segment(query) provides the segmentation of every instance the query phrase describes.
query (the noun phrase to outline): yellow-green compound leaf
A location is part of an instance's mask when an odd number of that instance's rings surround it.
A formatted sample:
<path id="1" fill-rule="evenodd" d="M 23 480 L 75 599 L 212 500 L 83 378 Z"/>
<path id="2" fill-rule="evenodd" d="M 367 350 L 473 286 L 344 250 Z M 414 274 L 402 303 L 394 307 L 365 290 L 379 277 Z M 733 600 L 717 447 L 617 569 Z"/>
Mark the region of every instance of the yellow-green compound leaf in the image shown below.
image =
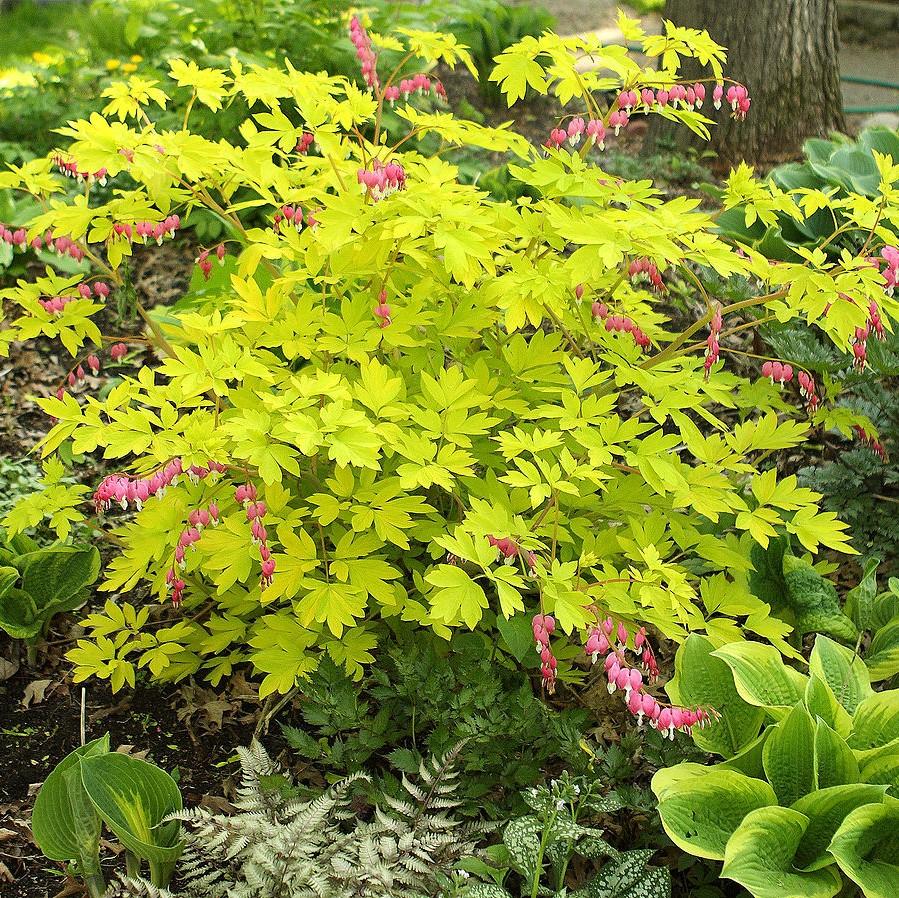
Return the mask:
<path id="1" fill-rule="evenodd" d="M 828 849 L 844 873 L 860 886 L 866 898 L 895 898 L 899 891 L 899 802 L 891 801 L 890 803 L 865 805 L 851 812 L 837 831 Z"/>
<path id="2" fill-rule="evenodd" d="M 819 869 L 834 863 L 834 857 L 827 852 L 832 839 L 848 814 L 864 805 L 882 802 L 887 787 L 864 784 L 852 784 L 821 789 L 799 799 L 791 807 L 808 818 L 808 824 L 798 846 L 794 859 L 794 865 L 804 871 Z"/>
<path id="3" fill-rule="evenodd" d="M 730 758 L 755 741 L 765 717 L 764 709 L 749 704 L 739 696 L 729 666 L 722 660 L 713 656 L 714 646 L 710 640 L 697 634 L 691 634 L 678 650 L 675 661 L 676 673 L 665 689 L 672 701 L 682 706 L 715 709 L 718 718 L 712 718 L 708 727 L 694 729 L 693 739 L 701 749 Z"/>
<path id="4" fill-rule="evenodd" d="M 149 762 L 118 753 L 108 753 L 84 759 L 81 763 L 84 788 L 105 823 L 127 849 L 154 865 L 172 865 L 177 859 L 183 846 L 179 843 L 180 827 L 177 821 L 163 823 L 164 817 L 182 808 L 181 795 L 177 785 L 169 774 Z"/>
<path id="5" fill-rule="evenodd" d="M 766 777 L 776 793 L 780 804 L 787 806 L 815 789 L 814 739 L 815 735 L 815 724 L 803 704 L 793 708 L 785 718 L 775 728 L 763 748 L 763 763 Z"/>
<path id="6" fill-rule="evenodd" d="M 59 861 L 73 861 L 96 856 L 100 837 L 100 819 L 84 791 L 78 769 L 83 760 L 95 755 L 109 753 L 109 734 L 74 750 L 61 761 L 46 779 L 36 799 L 32 816 L 32 830 L 36 843 L 47 858 Z M 77 773 L 73 778 L 66 775 L 71 771 Z M 85 804 L 92 813 L 84 814 Z"/>
<path id="7" fill-rule="evenodd" d="M 437 588 L 431 595 L 432 614 L 438 619 L 450 625 L 457 625 L 461 620 L 471 629 L 475 628 L 488 604 L 485 592 L 462 568 L 453 565 L 441 564 L 429 572 L 425 579 L 429 583 Z"/>
<path id="8" fill-rule="evenodd" d="M 355 626 L 356 620 L 364 614 L 367 601 L 367 592 L 360 587 L 335 581 L 323 582 L 309 579 L 306 583 L 313 586 L 310 592 L 295 605 L 301 623 L 307 627 L 314 621 L 326 624 L 333 635 L 339 638 L 344 629 Z"/>
<path id="9" fill-rule="evenodd" d="M 814 746 L 815 766 L 815 784 L 818 789 L 859 782 L 859 765 L 855 756 L 843 738 L 819 716 L 816 723 Z"/>
<path id="10" fill-rule="evenodd" d="M 771 646 L 753 642 L 730 643 L 715 651 L 712 655 L 723 660 L 731 670 L 738 694 L 749 704 L 772 709 L 792 708 L 802 700 L 807 678 L 793 669 L 785 665 L 779 652 Z"/>
<path id="11" fill-rule="evenodd" d="M 788 808 L 770 807 L 756 810 L 748 814 L 727 844 L 722 872 L 723 877 L 734 880 L 747 889 L 756 898 L 831 898 L 840 891 L 842 884 L 839 874 L 831 868 L 805 873 L 793 872 L 793 859 L 808 824 L 807 816 Z"/>
<path id="12" fill-rule="evenodd" d="M 764 781 L 748 777 L 731 770 L 713 768 L 704 773 L 685 771 L 688 775 L 678 781 L 669 776 L 653 778 L 652 787 L 659 800 L 659 811 L 665 831 L 676 845 L 693 855 L 723 861 L 727 842 L 749 812 L 777 804 L 777 798 L 772 788 Z M 674 771 L 686 765 L 676 765 Z"/>
<path id="13" fill-rule="evenodd" d="M 854 749 L 866 750 L 883 746 L 899 737 L 899 689 L 872 694 L 858 705 L 853 718 L 853 731 L 847 742 Z"/>
<path id="14" fill-rule="evenodd" d="M 869 674 L 863 661 L 851 650 L 837 643 L 825 636 L 819 635 L 816 639 L 809 661 L 810 672 L 819 676 L 827 682 L 839 702 L 850 715 L 854 713 L 859 703 L 872 693 Z"/>

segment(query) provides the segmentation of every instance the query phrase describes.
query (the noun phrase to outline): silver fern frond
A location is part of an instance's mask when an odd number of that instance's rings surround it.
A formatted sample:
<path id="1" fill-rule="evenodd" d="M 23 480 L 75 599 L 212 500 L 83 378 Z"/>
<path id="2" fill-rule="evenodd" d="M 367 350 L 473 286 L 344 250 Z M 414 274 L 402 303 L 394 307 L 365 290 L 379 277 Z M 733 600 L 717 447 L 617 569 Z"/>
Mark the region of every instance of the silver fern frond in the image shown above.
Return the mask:
<path id="1" fill-rule="evenodd" d="M 417 778 L 402 777 L 402 797 L 382 796 L 369 819 L 361 819 L 349 804 L 353 785 L 369 779 L 363 772 L 351 775 L 310 800 L 296 798 L 294 784 L 257 741 L 239 750 L 241 777 L 235 802 L 236 812 L 230 815 L 196 808 L 171 815 L 182 823 L 186 842 L 177 880 L 184 885 L 175 897 L 189 898 L 425 898 L 438 892 L 436 872 L 449 870 L 462 857 L 472 853 L 484 827 L 461 822 L 452 815 L 459 778 L 454 766 L 461 744 L 441 757 L 423 760 Z M 171 898 L 137 891 L 113 895 L 109 898 Z M 283 788 L 271 788 L 271 777 L 282 777 Z"/>

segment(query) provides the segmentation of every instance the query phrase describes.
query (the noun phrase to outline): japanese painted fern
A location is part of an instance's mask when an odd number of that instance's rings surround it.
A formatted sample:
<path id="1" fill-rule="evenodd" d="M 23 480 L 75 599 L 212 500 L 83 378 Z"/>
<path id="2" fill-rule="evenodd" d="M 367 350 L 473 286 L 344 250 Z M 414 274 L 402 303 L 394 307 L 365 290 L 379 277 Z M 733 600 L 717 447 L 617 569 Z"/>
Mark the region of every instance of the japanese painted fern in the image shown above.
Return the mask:
<path id="1" fill-rule="evenodd" d="M 238 813 L 227 815 L 196 808 L 173 815 L 184 826 L 186 845 L 178 871 L 179 887 L 170 894 L 185 898 L 420 898 L 438 893 L 435 872 L 448 869 L 463 856 L 472 854 L 481 826 L 456 820 L 452 814 L 458 778 L 453 765 L 461 745 L 444 756 L 421 765 L 417 783 L 402 777 L 407 798 L 383 797 L 370 820 L 360 820 L 350 807 L 348 797 L 352 784 L 365 776 L 360 773 L 346 778 L 310 802 L 294 798 L 287 779 L 257 741 L 248 749 L 239 749 L 243 777 L 236 802 Z M 132 898 L 167 898 L 166 893 L 147 891 L 147 884 L 129 879 L 117 885 L 111 895 Z"/>

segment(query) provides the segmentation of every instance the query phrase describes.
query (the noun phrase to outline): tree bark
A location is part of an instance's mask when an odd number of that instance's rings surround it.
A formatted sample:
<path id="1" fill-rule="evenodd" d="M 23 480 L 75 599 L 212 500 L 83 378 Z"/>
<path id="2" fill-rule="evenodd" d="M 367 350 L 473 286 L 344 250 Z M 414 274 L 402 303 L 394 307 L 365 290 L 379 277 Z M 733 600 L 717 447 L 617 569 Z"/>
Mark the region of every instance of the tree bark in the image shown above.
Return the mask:
<path id="1" fill-rule="evenodd" d="M 710 146 L 722 166 L 745 160 L 752 163 L 774 163 L 799 156 L 804 139 L 845 129 L 839 73 L 836 0 L 742 0 L 738 3 L 715 0 L 667 0 L 665 17 L 678 25 L 707 30 L 715 41 L 727 48 L 726 76 L 746 85 L 753 103 L 745 122 L 729 119 L 725 105 L 716 117 L 711 106 L 711 89 L 703 112 L 715 119 Z M 654 148 L 661 139 L 682 148 L 703 143 L 683 127 L 674 128 L 659 117 L 652 117 L 646 145 Z"/>

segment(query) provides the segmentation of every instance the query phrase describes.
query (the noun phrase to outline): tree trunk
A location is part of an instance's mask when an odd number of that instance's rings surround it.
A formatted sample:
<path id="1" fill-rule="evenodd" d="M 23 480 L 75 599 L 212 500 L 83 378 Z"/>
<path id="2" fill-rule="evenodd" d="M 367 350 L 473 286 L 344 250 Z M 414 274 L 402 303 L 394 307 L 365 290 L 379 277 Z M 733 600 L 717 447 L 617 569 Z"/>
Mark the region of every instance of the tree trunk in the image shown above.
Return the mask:
<path id="1" fill-rule="evenodd" d="M 805 138 L 845 129 L 839 75 L 836 0 L 742 0 L 736 3 L 713 0 L 667 0 L 665 17 L 678 25 L 707 30 L 715 41 L 727 48 L 726 76 L 746 85 L 753 103 L 745 122 L 728 119 L 725 106 L 716 117 L 709 101 L 703 111 L 715 118 L 710 145 L 721 165 L 731 165 L 743 159 L 752 163 L 774 163 L 799 156 Z M 682 148 L 700 143 L 687 129 L 670 125 L 659 117 L 652 117 L 646 146 L 653 148 L 661 138 Z"/>

